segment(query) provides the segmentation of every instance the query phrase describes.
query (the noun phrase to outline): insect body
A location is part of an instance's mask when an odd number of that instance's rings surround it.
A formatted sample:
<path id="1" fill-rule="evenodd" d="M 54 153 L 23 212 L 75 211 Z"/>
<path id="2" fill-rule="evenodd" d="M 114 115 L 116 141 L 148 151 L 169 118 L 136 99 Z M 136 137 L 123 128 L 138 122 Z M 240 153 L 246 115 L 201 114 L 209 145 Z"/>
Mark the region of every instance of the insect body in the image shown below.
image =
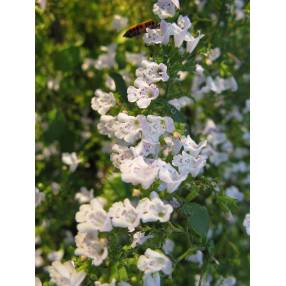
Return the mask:
<path id="1" fill-rule="evenodd" d="M 153 20 L 148 20 L 143 22 L 142 22 L 138 24 L 132 26 L 128 28 L 128 30 L 124 33 L 123 37 L 131 38 L 132 37 L 138 36 L 144 33 L 145 33 L 147 28 L 154 29 L 159 27 L 159 24 L 157 23 Z"/>

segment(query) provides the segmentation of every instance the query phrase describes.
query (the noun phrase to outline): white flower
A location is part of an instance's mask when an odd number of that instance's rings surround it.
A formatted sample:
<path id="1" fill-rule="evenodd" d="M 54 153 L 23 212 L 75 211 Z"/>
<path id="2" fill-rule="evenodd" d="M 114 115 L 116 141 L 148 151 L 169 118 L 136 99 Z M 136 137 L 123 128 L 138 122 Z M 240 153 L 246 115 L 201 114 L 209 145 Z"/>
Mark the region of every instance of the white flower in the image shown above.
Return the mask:
<path id="1" fill-rule="evenodd" d="M 203 86 L 204 83 L 205 85 L 206 78 L 204 74 L 204 70 L 202 66 L 198 64 L 196 64 L 196 69 L 194 78 L 192 84 L 191 92 L 197 99 L 201 99 L 203 95 L 204 94 L 209 92 L 210 90 L 208 86 Z"/>
<path id="2" fill-rule="evenodd" d="M 148 273 L 144 274 L 143 280 L 144 282 L 144 286 L 160 286 L 160 276 L 158 272 L 154 272 L 156 273 Z"/>
<path id="3" fill-rule="evenodd" d="M 187 257 L 186 260 L 190 262 L 199 264 L 199 266 L 202 266 L 203 262 L 203 254 L 199 249 L 195 254 Z"/>
<path id="4" fill-rule="evenodd" d="M 41 280 L 37 277 L 35 277 L 35 286 L 42 286 Z"/>
<path id="5" fill-rule="evenodd" d="M 145 60 L 142 63 L 142 67 L 138 68 L 136 71 L 136 76 L 139 78 L 143 78 L 148 84 L 155 83 L 161 81 L 166 82 L 164 81 L 168 81 L 169 77 L 167 73 L 167 67 L 166 65 L 162 63 L 158 64 L 156 62 L 152 62 Z"/>
<path id="6" fill-rule="evenodd" d="M 144 41 L 146 45 L 158 44 L 162 44 L 165 45 L 169 43 L 170 37 L 171 36 L 174 34 L 172 24 L 165 21 L 166 20 L 161 20 L 159 29 L 151 29 L 147 28 L 146 31 L 146 33 L 144 35 Z"/>
<path id="7" fill-rule="evenodd" d="M 126 160 L 132 160 L 134 157 L 132 152 L 127 146 L 116 144 L 115 143 L 112 147 L 111 161 L 112 161 L 115 167 L 120 168 L 121 164 Z"/>
<path id="8" fill-rule="evenodd" d="M 112 137 L 114 133 L 114 129 L 116 124 L 116 118 L 112 116 L 108 115 L 102 115 L 100 118 L 100 120 L 97 126 L 98 132 L 104 135 L 106 135 L 110 138 Z"/>
<path id="9" fill-rule="evenodd" d="M 206 159 L 202 156 L 198 156 L 200 157 L 196 158 L 184 151 L 182 153 L 173 157 L 172 164 L 177 167 L 178 167 L 180 175 L 181 174 L 188 175 L 190 172 L 193 177 L 196 177 L 202 170 L 206 163 Z"/>
<path id="10" fill-rule="evenodd" d="M 166 239 L 162 247 L 163 250 L 167 255 L 172 253 L 175 245 L 173 241 L 169 239 Z"/>
<path id="11" fill-rule="evenodd" d="M 146 32 L 144 35 L 144 43 L 147 45 L 157 44 L 161 44 L 163 42 L 163 38 L 162 33 L 160 29 L 152 29 L 148 28 L 147 27 Z"/>
<path id="12" fill-rule="evenodd" d="M 244 195 L 244 194 L 239 191 L 237 187 L 233 186 L 228 187 L 225 191 L 226 195 L 230 197 L 239 201 L 243 201 Z"/>
<path id="13" fill-rule="evenodd" d="M 175 98 L 173 99 L 168 101 L 169 104 L 173 106 L 178 110 L 180 110 L 185 107 L 191 104 L 192 102 L 192 101 L 189 97 L 185 96 L 181 96 L 183 97 Z"/>
<path id="14" fill-rule="evenodd" d="M 238 218 L 234 215 L 233 215 L 231 211 L 229 211 L 225 213 L 224 216 L 227 221 L 231 224 L 232 224 L 236 223 L 237 219 Z"/>
<path id="15" fill-rule="evenodd" d="M 101 116 L 100 121 L 97 127 L 98 127 L 100 133 L 104 135 L 108 135 L 110 138 L 114 136 L 125 141 L 126 143 L 130 144 L 134 144 L 140 137 L 140 132 L 141 130 L 140 123 L 135 116 L 128 116 L 128 114 L 124 113 L 119 113 L 116 118 L 112 116 L 106 115 Z"/>
<path id="16" fill-rule="evenodd" d="M 169 152 L 171 152 L 173 156 L 174 155 L 178 154 L 180 152 L 182 145 L 181 140 L 178 138 L 174 136 L 166 136 L 165 135 L 164 140 L 166 144 L 166 149 L 164 151 L 164 155 L 167 156 L 168 156 Z"/>
<path id="17" fill-rule="evenodd" d="M 179 27 L 176 23 L 173 23 L 172 25 L 173 33 L 174 37 L 175 47 L 180 48 L 182 45 L 184 41 L 189 40 L 191 39 L 191 35 L 189 34 L 188 29 L 183 29 Z"/>
<path id="18" fill-rule="evenodd" d="M 232 276 L 228 276 L 230 277 L 220 279 L 217 284 L 217 286 L 235 286 L 236 284 L 236 278 Z"/>
<path id="19" fill-rule="evenodd" d="M 191 23 L 190 19 L 186 16 L 182 16 L 180 15 L 177 21 L 177 23 L 172 23 L 172 28 L 168 30 L 170 31 L 169 34 L 174 36 L 174 38 L 175 46 L 179 48 L 180 48 L 185 41 L 187 42 L 187 49 L 186 47 L 187 52 L 191 53 L 195 48 L 199 42 L 199 41 L 203 36 L 204 35 L 200 35 L 196 38 L 193 37 L 188 31 L 191 27 Z"/>
<path id="20" fill-rule="evenodd" d="M 115 106 L 116 101 L 112 93 L 111 92 L 107 93 L 99 89 L 98 88 L 95 92 L 95 97 L 93 97 L 91 101 L 91 105 L 92 109 L 93 109 L 99 113 L 99 114 L 104 115 L 109 111 L 111 107 Z"/>
<path id="21" fill-rule="evenodd" d="M 35 207 L 39 206 L 41 203 L 41 202 L 45 200 L 45 195 L 42 191 L 41 193 L 38 188 L 35 188 Z"/>
<path id="22" fill-rule="evenodd" d="M 110 68 L 114 66 L 115 66 L 116 62 L 115 60 L 116 52 L 116 44 L 111 44 L 111 45 L 107 47 L 103 47 L 103 50 L 107 52 L 106 53 L 99 56 L 95 61 L 94 65 L 96 69 L 100 70 Z"/>
<path id="23" fill-rule="evenodd" d="M 58 194 L 60 189 L 60 185 L 56 182 L 52 182 L 51 185 L 52 192 L 55 194 Z"/>
<path id="24" fill-rule="evenodd" d="M 75 254 L 79 256 L 85 256 L 92 259 L 92 264 L 96 266 L 100 265 L 107 258 L 108 254 L 107 243 L 106 239 L 100 239 L 98 238 L 98 234 L 95 230 L 94 232 L 90 232 L 86 233 L 80 232 L 77 234 L 75 238 L 76 246 Z"/>
<path id="25" fill-rule="evenodd" d="M 58 91 L 60 87 L 60 80 L 58 79 L 49 79 L 47 85 L 48 89 L 51 90 Z"/>
<path id="26" fill-rule="evenodd" d="M 200 34 L 196 37 L 191 36 L 193 35 L 188 35 L 186 40 L 187 42 L 187 44 L 186 51 L 191 54 L 197 46 L 199 42 L 204 36 L 203 34 Z"/>
<path id="27" fill-rule="evenodd" d="M 178 71 L 177 74 L 177 80 L 180 81 L 184 81 L 187 77 L 189 73 L 188 71 Z M 191 99 L 187 97 L 182 97 L 182 98 L 186 98 Z"/>
<path id="28" fill-rule="evenodd" d="M 212 280 L 213 280 L 211 275 L 209 273 L 208 275 L 204 275 L 203 279 L 202 277 L 202 282 L 200 285 L 201 275 L 195 275 L 195 286 L 211 286 L 211 284 Z"/>
<path id="29" fill-rule="evenodd" d="M 113 226 L 117 227 L 126 228 L 131 232 L 135 230 L 135 228 L 139 225 L 140 221 L 140 217 L 138 212 L 137 211 L 132 205 L 129 200 L 130 199 L 126 199 L 122 202 L 117 202 L 113 204 L 109 210 L 109 214 L 112 220 L 112 222 Z"/>
<path id="30" fill-rule="evenodd" d="M 50 252 L 47 257 L 48 257 L 48 260 L 53 262 L 54 261 L 61 261 L 63 257 L 64 253 L 65 252 L 61 249 L 57 251 Z"/>
<path id="31" fill-rule="evenodd" d="M 231 142 L 227 139 L 226 135 L 222 132 L 220 130 L 219 126 L 216 126 L 214 122 L 212 120 L 208 120 L 206 126 L 204 130 L 204 132 L 207 136 L 208 146 L 204 149 L 202 153 L 208 157 L 211 163 L 212 163 L 217 166 L 224 162 L 228 160 L 229 156 L 229 154 L 233 151 L 233 147 Z"/>
<path id="32" fill-rule="evenodd" d="M 126 27 L 128 23 L 128 19 L 125 17 L 123 17 L 119 15 L 114 15 L 112 23 L 112 28 L 117 31 L 119 31 Z"/>
<path id="33" fill-rule="evenodd" d="M 132 86 L 128 87 L 127 91 L 128 95 L 128 101 L 131 102 L 136 102 L 137 106 L 140 108 L 145 108 L 149 106 L 152 100 L 153 100 L 159 96 L 159 90 L 155 84 L 150 84 L 150 85 L 142 78 L 137 78 L 134 83 L 134 86 Z"/>
<path id="34" fill-rule="evenodd" d="M 113 78 L 108 75 L 106 75 L 105 78 L 105 85 L 109 90 L 114 91 L 116 90 L 116 85 L 114 80 L 113 79 Z"/>
<path id="35" fill-rule="evenodd" d="M 211 134 L 209 134 L 207 138 L 215 148 L 216 147 L 219 145 L 222 145 L 222 147 L 228 147 L 229 143 L 227 138 L 225 134 L 222 132 L 214 131 L 216 132 L 211 132 Z"/>
<path id="36" fill-rule="evenodd" d="M 177 190 L 177 189 L 180 185 L 187 177 L 187 175 L 178 173 L 176 169 L 170 164 L 163 161 L 160 161 L 159 178 L 160 179 L 162 183 L 161 182 L 160 190 L 168 189 L 166 190 L 170 193 L 171 193 Z"/>
<path id="37" fill-rule="evenodd" d="M 169 204 L 164 204 L 162 200 L 158 197 L 154 195 L 151 199 L 147 198 L 143 198 L 138 204 L 136 210 L 140 213 L 140 217 L 142 221 L 142 222 L 146 223 L 147 222 L 154 222 L 159 221 L 163 223 L 169 221 L 170 219 L 171 214 L 173 211 L 173 207 Z"/>
<path id="38" fill-rule="evenodd" d="M 75 199 L 81 204 L 88 203 L 94 198 L 93 193 L 93 189 L 89 190 L 85 187 L 81 187 L 79 193 L 78 191 L 75 195 Z"/>
<path id="39" fill-rule="evenodd" d="M 206 63 L 209 65 L 211 65 L 214 61 L 220 57 L 221 53 L 220 48 L 213 48 L 215 49 L 211 49 L 208 54 L 208 56 L 206 60 Z"/>
<path id="40" fill-rule="evenodd" d="M 81 206 L 79 212 L 76 213 L 76 220 L 79 224 L 78 225 L 78 230 L 82 232 L 94 231 L 95 230 L 102 232 L 108 232 L 112 230 L 112 227 L 111 220 L 108 214 L 103 208 L 103 203 L 102 199 L 98 198 L 96 198 L 91 200 L 90 204 L 86 204 Z"/>
<path id="41" fill-rule="evenodd" d="M 158 167 L 156 163 L 156 161 L 152 163 L 146 163 L 143 157 L 139 156 L 131 160 L 125 160 L 120 166 L 121 175 L 124 182 L 131 183 L 135 185 L 141 184 L 144 189 L 148 189 L 152 184 L 157 177 L 159 168 Z"/>
<path id="42" fill-rule="evenodd" d="M 234 92 L 237 91 L 238 87 L 237 83 L 234 77 L 229 77 L 231 78 L 224 79 L 220 77 L 216 77 L 214 80 L 210 75 L 206 80 L 207 84 L 207 87 L 212 91 L 218 94 L 222 93 L 223 91 L 230 90 Z"/>
<path id="43" fill-rule="evenodd" d="M 140 66 L 142 64 L 143 60 L 147 60 L 146 59 L 144 52 L 138 53 L 125 52 L 125 56 L 127 61 L 132 64 L 136 66 Z"/>
<path id="44" fill-rule="evenodd" d="M 140 231 L 139 231 L 133 234 L 133 240 L 131 246 L 133 248 L 134 248 L 138 245 L 142 245 L 143 244 L 149 239 L 153 237 L 153 235 L 145 235 L 145 233 Z"/>
<path id="45" fill-rule="evenodd" d="M 78 155 L 74 152 L 70 153 L 63 153 L 62 156 L 62 162 L 70 167 L 70 172 L 74 172 L 77 168 L 78 165 L 81 161 L 81 159 L 76 156 Z"/>
<path id="46" fill-rule="evenodd" d="M 51 281 L 57 285 L 58 286 L 80 286 L 84 279 L 85 279 L 86 273 L 82 271 L 81 272 L 77 272 L 72 261 L 68 261 L 64 263 L 63 264 L 58 261 L 56 261 L 51 264 L 53 265 L 48 268 L 48 269 L 51 279 Z"/>
<path id="47" fill-rule="evenodd" d="M 44 265 L 44 260 L 42 256 L 42 250 L 40 249 L 36 249 L 35 254 L 35 267 L 40 267 Z"/>
<path id="48" fill-rule="evenodd" d="M 238 89 L 238 85 L 234 77 L 231 77 L 225 80 L 225 88 L 226 88 L 232 91 L 233 92 L 237 91 Z"/>
<path id="49" fill-rule="evenodd" d="M 188 135 L 187 137 L 183 136 L 181 139 L 182 144 L 185 151 L 188 152 L 189 152 L 189 154 L 195 157 L 197 157 L 206 146 L 207 145 L 207 141 L 206 140 L 198 144 L 196 144 L 194 140 Z"/>
<path id="50" fill-rule="evenodd" d="M 134 147 L 130 147 L 131 150 L 135 157 L 139 156 L 143 156 L 144 158 L 148 157 L 149 158 L 156 158 L 160 151 L 160 144 L 158 143 L 153 143 L 145 140 L 141 140 L 138 144 L 138 145 Z"/>
<path id="51" fill-rule="evenodd" d="M 118 138 L 123 140 L 127 143 L 130 144 L 134 144 L 140 137 L 140 132 L 141 130 L 140 123 L 136 117 L 127 115 L 126 113 L 119 113 L 117 116 L 117 122 L 114 127 L 114 135 Z"/>
<path id="52" fill-rule="evenodd" d="M 200 12 L 202 11 L 204 7 L 207 2 L 207 0 L 195 0 L 195 4 L 197 5 L 199 13 Z"/>
<path id="53" fill-rule="evenodd" d="M 160 136 L 166 133 L 171 133 L 175 130 L 173 118 L 169 117 L 162 117 L 153 115 L 149 115 L 146 117 L 142 115 L 138 115 L 137 117 L 140 122 L 142 131 L 142 138 L 146 140 L 153 143 L 158 143 L 159 141 Z"/>
<path id="54" fill-rule="evenodd" d="M 47 4 L 47 0 L 38 0 L 39 3 L 42 10 L 45 10 Z"/>
<path id="55" fill-rule="evenodd" d="M 184 16 L 180 15 L 178 18 L 177 23 L 180 28 L 184 30 L 185 28 L 186 30 L 191 28 L 192 25 L 190 20 L 188 16 Z"/>
<path id="56" fill-rule="evenodd" d="M 235 10 L 236 20 L 240 20 L 244 18 L 245 17 L 245 13 L 243 8 L 244 4 L 244 0 L 235 0 Z"/>
<path id="57" fill-rule="evenodd" d="M 153 6 L 153 13 L 157 15 L 162 19 L 165 19 L 169 17 L 173 17 L 174 16 L 176 12 L 176 8 L 179 9 L 180 7 L 179 0 L 158 0 Z"/>
<path id="58" fill-rule="evenodd" d="M 206 123 L 205 127 L 203 131 L 204 134 L 210 134 L 214 132 L 217 132 L 218 130 L 218 128 L 214 121 L 210 119 L 208 119 Z"/>
<path id="59" fill-rule="evenodd" d="M 143 255 L 140 256 L 137 263 L 137 266 L 139 270 L 144 271 L 145 275 L 147 273 L 152 273 L 162 271 L 164 274 L 169 275 L 172 273 L 172 263 L 170 259 L 166 256 L 163 254 L 148 248 Z"/>
<path id="60" fill-rule="evenodd" d="M 244 219 L 243 224 L 243 225 L 245 228 L 247 234 L 250 235 L 250 214 L 247 214 Z"/>

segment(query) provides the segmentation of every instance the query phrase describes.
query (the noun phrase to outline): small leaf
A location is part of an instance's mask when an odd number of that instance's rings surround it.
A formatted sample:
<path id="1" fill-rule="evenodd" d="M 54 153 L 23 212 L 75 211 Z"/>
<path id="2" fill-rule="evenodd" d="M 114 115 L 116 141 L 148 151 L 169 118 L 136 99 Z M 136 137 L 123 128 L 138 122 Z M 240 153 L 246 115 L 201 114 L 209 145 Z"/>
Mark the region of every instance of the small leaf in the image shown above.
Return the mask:
<path id="1" fill-rule="evenodd" d="M 123 265 L 119 270 L 119 279 L 124 281 L 128 280 L 128 274 L 125 267 Z"/>
<path id="2" fill-rule="evenodd" d="M 115 82 L 116 87 L 116 91 L 121 95 L 122 99 L 126 102 L 128 102 L 127 95 L 127 88 L 126 84 L 124 80 L 120 74 L 115 72 L 111 72 L 110 75 L 113 79 Z"/>
<path id="3" fill-rule="evenodd" d="M 206 237 L 208 231 L 209 223 L 209 217 L 208 213 L 207 208 L 200 205 L 196 203 L 188 203 L 184 205 L 182 210 L 183 212 L 187 217 L 187 221 L 188 223 L 195 232 L 199 235 L 203 237 Z"/>

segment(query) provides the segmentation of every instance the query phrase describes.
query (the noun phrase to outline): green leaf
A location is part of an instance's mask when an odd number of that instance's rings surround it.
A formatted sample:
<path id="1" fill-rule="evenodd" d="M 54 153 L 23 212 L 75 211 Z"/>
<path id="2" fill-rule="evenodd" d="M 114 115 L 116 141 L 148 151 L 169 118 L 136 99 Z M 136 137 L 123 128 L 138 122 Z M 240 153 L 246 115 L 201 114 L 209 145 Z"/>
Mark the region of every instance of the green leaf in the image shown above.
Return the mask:
<path id="1" fill-rule="evenodd" d="M 199 195 L 199 191 L 195 190 L 193 190 L 187 195 L 186 200 L 187 201 L 189 202 L 193 200 Z"/>
<path id="2" fill-rule="evenodd" d="M 128 274 L 125 267 L 124 266 L 120 268 L 118 272 L 119 272 L 119 279 L 124 281 L 128 280 Z"/>
<path id="3" fill-rule="evenodd" d="M 110 75 L 113 79 L 115 81 L 116 87 L 116 91 L 120 94 L 122 99 L 126 102 L 128 103 L 127 94 L 127 88 L 126 84 L 124 80 L 120 74 L 115 72 L 111 72 Z"/>
<path id="4" fill-rule="evenodd" d="M 72 46 L 61 50 L 54 53 L 54 61 L 56 69 L 59 70 L 67 72 L 71 72 L 77 67 L 79 67 L 81 62 L 79 48 L 74 46 Z"/>
<path id="5" fill-rule="evenodd" d="M 49 114 L 49 126 L 47 130 L 45 131 L 43 135 L 43 139 L 45 143 L 50 144 L 54 142 L 55 141 L 59 141 L 60 145 L 62 151 L 70 152 L 74 150 L 74 147 L 75 135 L 69 126 L 62 112 L 58 111 L 54 109 Z"/>
<path id="6" fill-rule="evenodd" d="M 187 221 L 190 226 L 196 233 L 202 237 L 206 237 L 208 231 L 209 223 L 209 217 L 208 213 L 207 208 L 200 205 L 196 203 L 188 203 L 184 205 L 182 210 L 183 212 L 187 217 Z"/>

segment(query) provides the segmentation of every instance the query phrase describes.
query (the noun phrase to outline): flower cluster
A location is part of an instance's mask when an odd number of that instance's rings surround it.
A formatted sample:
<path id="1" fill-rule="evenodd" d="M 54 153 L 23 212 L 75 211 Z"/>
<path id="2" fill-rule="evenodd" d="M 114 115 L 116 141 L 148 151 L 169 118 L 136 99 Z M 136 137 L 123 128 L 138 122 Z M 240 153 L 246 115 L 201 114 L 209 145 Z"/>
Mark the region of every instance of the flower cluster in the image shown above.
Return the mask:
<path id="1" fill-rule="evenodd" d="M 205 127 L 204 132 L 203 132 L 207 139 L 208 143 L 208 145 L 204 151 L 204 152 L 208 157 L 209 161 L 216 166 L 217 166 L 226 161 L 229 159 L 229 155 L 233 150 L 233 146 L 231 142 L 229 141 L 224 132 L 222 132 L 220 126 L 217 126 L 213 121 L 209 119 L 206 123 Z"/>
<path id="2" fill-rule="evenodd" d="M 144 42 L 148 45 L 160 44 L 165 45 L 169 43 L 171 35 L 174 39 L 175 47 L 180 48 L 181 51 L 185 51 L 190 54 L 192 53 L 197 46 L 199 42 L 204 36 L 203 34 L 199 34 L 198 36 L 194 37 L 188 30 L 193 26 L 188 16 L 184 16 L 180 15 L 178 18 L 177 23 L 170 23 L 164 20 L 165 19 L 174 15 L 175 13 L 175 9 L 179 7 L 179 1 L 163 0 L 154 5 L 153 12 L 161 18 L 160 27 L 156 29 L 147 29 L 146 33 L 144 36 Z M 184 43 L 186 43 L 184 48 Z"/>
<path id="3" fill-rule="evenodd" d="M 77 272 L 75 268 L 73 263 L 70 261 L 68 261 L 64 263 L 63 264 L 57 261 L 56 261 L 51 264 L 53 265 L 48 268 L 48 269 L 51 279 L 51 281 L 57 285 L 58 286 L 80 286 L 86 275 L 84 272 Z"/>
<path id="4" fill-rule="evenodd" d="M 124 113 L 120 113 L 115 117 L 109 115 L 101 116 L 98 128 L 101 133 L 110 137 L 118 142 L 112 148 L 112 153 L 111 158 L 115 166 L 119 168 L 122 174 L 122 180 L 135 185 L 141 185 L 144 189 L 148 189 L 157 178 L 161 183 L 160 190 L 167 189 L 169 193 L 175 191 L 190 173 L 194 177 L 200 174 L 206 162 L 206 156 L 201 154 L 207 145 L 205 140 L 197 145 L 189 135 L 185 136 L 176 137 L 174 121 L 171 117 L 163 117 L 152 115 L 145 116 L 141 115 L 135 116 L 130 116 Z M 173 158 L 170 164 L 159 157 L 160 151 L 167 156 L 170 154 Z M 161 143 L 161 137 L 163 137 L 163 143 Z M 136 144 L 134 147 L 129 144 Z"/>
<path id="5" fill-rule="evenodd" d="M 136 72 L 137 79 L 135 81 L 133 86 L 128 87 L 127 91 L 128 97 L 128 102 L 135 102 L 139 108 L 145 108 L 149 106 L 152 100 L 156 99 L 159 95 L 159 88 L 154 84 L 160 81 L 164 81 L 162 82 L 168 81 L 169 77 L 167 73 L 167 66 L 161 63 L 159 64 L 145 60 L 142 61 L 142 66 L 137 69 Z"/>
<path id="6" fill-rule="evenodd" d="M 98 233 L 110 232 L 114 227 L 127 228 L 129 232 L 133 232 L 139 225 L 141 220 L 143 223 L 156 222 L 158 221 L 162 223 L 169 221 L 174 208 L 169 204 L 163 202 L 156 193 L 152 193 L 150 198 L 144 198 L 138 202 L 135 208 L 128 198 L 121 202 L 114 202 L 107 212 L 104 208 L 106 202 L 103 198 L 99 197 L 92 199 L 90 203 L 81 206 L 79 212 L 76 213 L 76 220 L 78 223 L 78 233 L 75 239 L 77 248 L 75 252 L 76 255 L 85 256 L 91 258 L 95 266 L 100 265 L 108 257 L 107 240 L 104 238 L 100 238 Z M 137 242 L 139 238 L 137 233 Z M 134 247 L 139 242 L 135 243 Z"/>
<path id="7" fill-rule="evenodd" d="M 218 76 L 217 75 L 214 79 L 212 76 L 205 76 L 204 72 L 204 68 L 200 65 L 198 64 L 197 63 L 196 68 L 195 76 L 192 82 L 192 86 L 191 91 L 194 96 L 198 99 L 202 98 L 204 94 L 206 94 L 210 92 L 213 92 L 217 94 L 220 94 L 225 91 L 229 90 L 233 92 L 237 91 L 238 87 L 237 83 L 234 77 L 222 78 Z M 208 57 L 207 62 L 209 64 L 213 61 L 215 60 L 217 55 L 210 56 Z"/>

